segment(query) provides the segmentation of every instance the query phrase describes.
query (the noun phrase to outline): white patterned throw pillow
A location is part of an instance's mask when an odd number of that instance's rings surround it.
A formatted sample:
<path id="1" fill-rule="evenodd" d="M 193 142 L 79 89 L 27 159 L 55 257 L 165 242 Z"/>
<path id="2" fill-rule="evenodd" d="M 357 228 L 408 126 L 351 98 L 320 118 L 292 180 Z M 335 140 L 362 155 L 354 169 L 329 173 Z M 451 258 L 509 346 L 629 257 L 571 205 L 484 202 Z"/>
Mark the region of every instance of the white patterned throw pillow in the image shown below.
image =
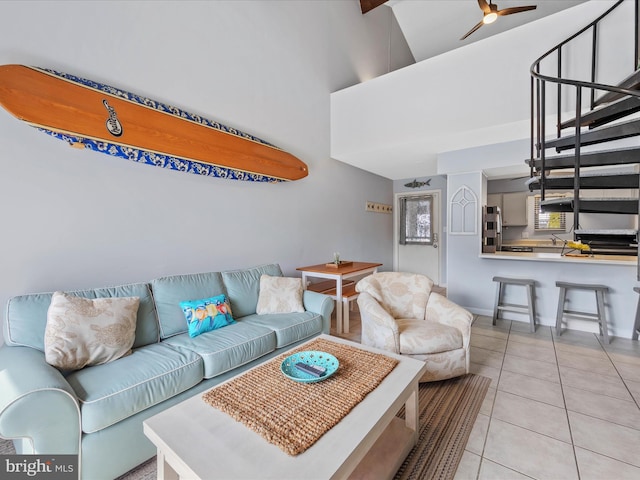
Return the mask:
<path id="1" fill-rule="evenodd" d="M 256 313 L 261 314 L 286 313 L 305 312 L 302 300 L 303 293 L 302 282 L 300 278 L 281 277 L 265 275 L 263 274 L 260 279 L 260 287 Z"/>
<path id="2" fill-rule="evenodd" d="M 44 342 L 46 361 L 53 366 L 66 370 L 76 370 L 87 366 L 103 364 L 130 354 L 134 342 L 138 307 L 140 301 L 139 297 L 117 297 L 90 299 L 59 292 L 54 292 L 48 311 Z"/>

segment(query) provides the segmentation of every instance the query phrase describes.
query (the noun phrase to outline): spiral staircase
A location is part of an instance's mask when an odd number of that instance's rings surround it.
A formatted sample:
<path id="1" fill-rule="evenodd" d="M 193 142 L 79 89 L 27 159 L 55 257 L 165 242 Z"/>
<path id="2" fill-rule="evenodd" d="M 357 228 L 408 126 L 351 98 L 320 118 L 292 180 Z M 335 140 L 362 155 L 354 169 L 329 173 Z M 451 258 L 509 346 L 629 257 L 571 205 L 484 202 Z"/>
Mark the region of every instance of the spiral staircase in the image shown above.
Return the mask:
<path id="1" fill-rule="evenodd" d="M 540 192 L 540 208 L 542 212 L 573 212 L 573 238 L 589 245 L 593 253 L 617 253 L 637 255 L 638 237 L 640 141 L 632 138 L 640 136 L 640 75 L 638 50 L 639 36 L 638 28 L 639 0 L 620 0 L 590 24 L 541 56 L 531 67 L 531 153 L 527 162 L 530 167 L 529 190 Z M 599 84 L 597 67 L 605 53 L 617 55 L 621 52 L 603 52 L 600 46 L 602 26 L 625 1 L 635 2 L 634 21 L 633 58 L 629 58 L 628 76 L 617 85 Z M 585 37 L 591 42 L 590 77 L 587 81 L 562 77 L 567 70 L 566 57 L 576 52 L 576 42 L 585 42 Z M 636 214 L 635 226 L 630 229 L 581 229 L 580 217 L 585 213 L 603 215 Z M 576 109 L 571 111 L 570 118 L 563 118 L 562 108 L 569 104 Z M 547 120 L 555 117 L 554 134 L 548 135 Z M 595 189 L 608 192 L 601 197 L 594 197 L 585 191 Z M 553 191 L 572 191 L 573 195 L 551 196 Z M 640 280 L 640 262 L 637 275 Z"/>

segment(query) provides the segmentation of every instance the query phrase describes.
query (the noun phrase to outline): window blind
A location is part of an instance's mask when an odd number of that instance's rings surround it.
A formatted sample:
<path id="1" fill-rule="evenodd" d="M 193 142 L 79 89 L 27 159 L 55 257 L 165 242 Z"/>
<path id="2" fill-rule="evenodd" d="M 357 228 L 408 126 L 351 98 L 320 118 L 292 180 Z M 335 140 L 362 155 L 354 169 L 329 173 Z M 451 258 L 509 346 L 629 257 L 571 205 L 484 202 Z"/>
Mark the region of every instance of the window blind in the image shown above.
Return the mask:
<path id="1" fill-rule="evenodd" d="M 540 212 L 540 203 L 541 199 L 540 195 L 534 195 L 534 231 L 547 231 L 551 230 L 558 231 L 566 231 L 566 216 L 565 212 Z M 547 198 L 554 198 L 562 197 L 562 195 L 546 195 Z"/>

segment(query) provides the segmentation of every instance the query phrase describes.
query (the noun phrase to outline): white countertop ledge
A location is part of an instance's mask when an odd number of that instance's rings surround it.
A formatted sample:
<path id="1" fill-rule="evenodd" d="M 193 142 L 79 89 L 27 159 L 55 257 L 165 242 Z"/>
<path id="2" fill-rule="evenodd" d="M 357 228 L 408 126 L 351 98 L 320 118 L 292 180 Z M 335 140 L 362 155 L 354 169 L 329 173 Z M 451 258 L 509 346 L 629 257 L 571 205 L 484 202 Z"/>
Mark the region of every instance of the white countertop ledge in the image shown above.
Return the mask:
<path id="1" fill-rule="evenodd" d="M 497 252 L 495 253 L 483 253 L 478 256 L 484 259 L 499 260 L 551 262 L 576 263 L 589 264 L 612 265 L 619 265 L 637 267 L 638 263 L 637 256 L 609 255 L 594 255 L 593 257 L 585 255 L 580 257 L 568 256 L 562 256 L 558 253 L 543 253 L 521 252 Z"/>

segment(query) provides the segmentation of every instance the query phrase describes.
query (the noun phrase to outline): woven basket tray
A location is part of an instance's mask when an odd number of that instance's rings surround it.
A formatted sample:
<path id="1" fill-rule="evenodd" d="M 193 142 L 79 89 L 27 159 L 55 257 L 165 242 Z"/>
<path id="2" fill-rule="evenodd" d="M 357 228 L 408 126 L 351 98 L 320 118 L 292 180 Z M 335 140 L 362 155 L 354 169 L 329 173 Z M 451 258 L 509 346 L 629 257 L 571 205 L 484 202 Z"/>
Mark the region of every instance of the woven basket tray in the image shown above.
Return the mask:
<path id="1" fill-rule="evenodd" d="M 301 454 L 344 417 L 394 369 L 398 361 L 393 358 L 323 339 L 317 339 L 276 358 L 206 392 L 202 399 L 210 405 L 226 413 L 290 455 Z M 336 373 L 324 381 L 309 384 L 299 383 L 286 378 L 280 371 L 280 364 L 290 354 L 305 350 L 317 350 L 333 354 L 341 363 Z"/>

